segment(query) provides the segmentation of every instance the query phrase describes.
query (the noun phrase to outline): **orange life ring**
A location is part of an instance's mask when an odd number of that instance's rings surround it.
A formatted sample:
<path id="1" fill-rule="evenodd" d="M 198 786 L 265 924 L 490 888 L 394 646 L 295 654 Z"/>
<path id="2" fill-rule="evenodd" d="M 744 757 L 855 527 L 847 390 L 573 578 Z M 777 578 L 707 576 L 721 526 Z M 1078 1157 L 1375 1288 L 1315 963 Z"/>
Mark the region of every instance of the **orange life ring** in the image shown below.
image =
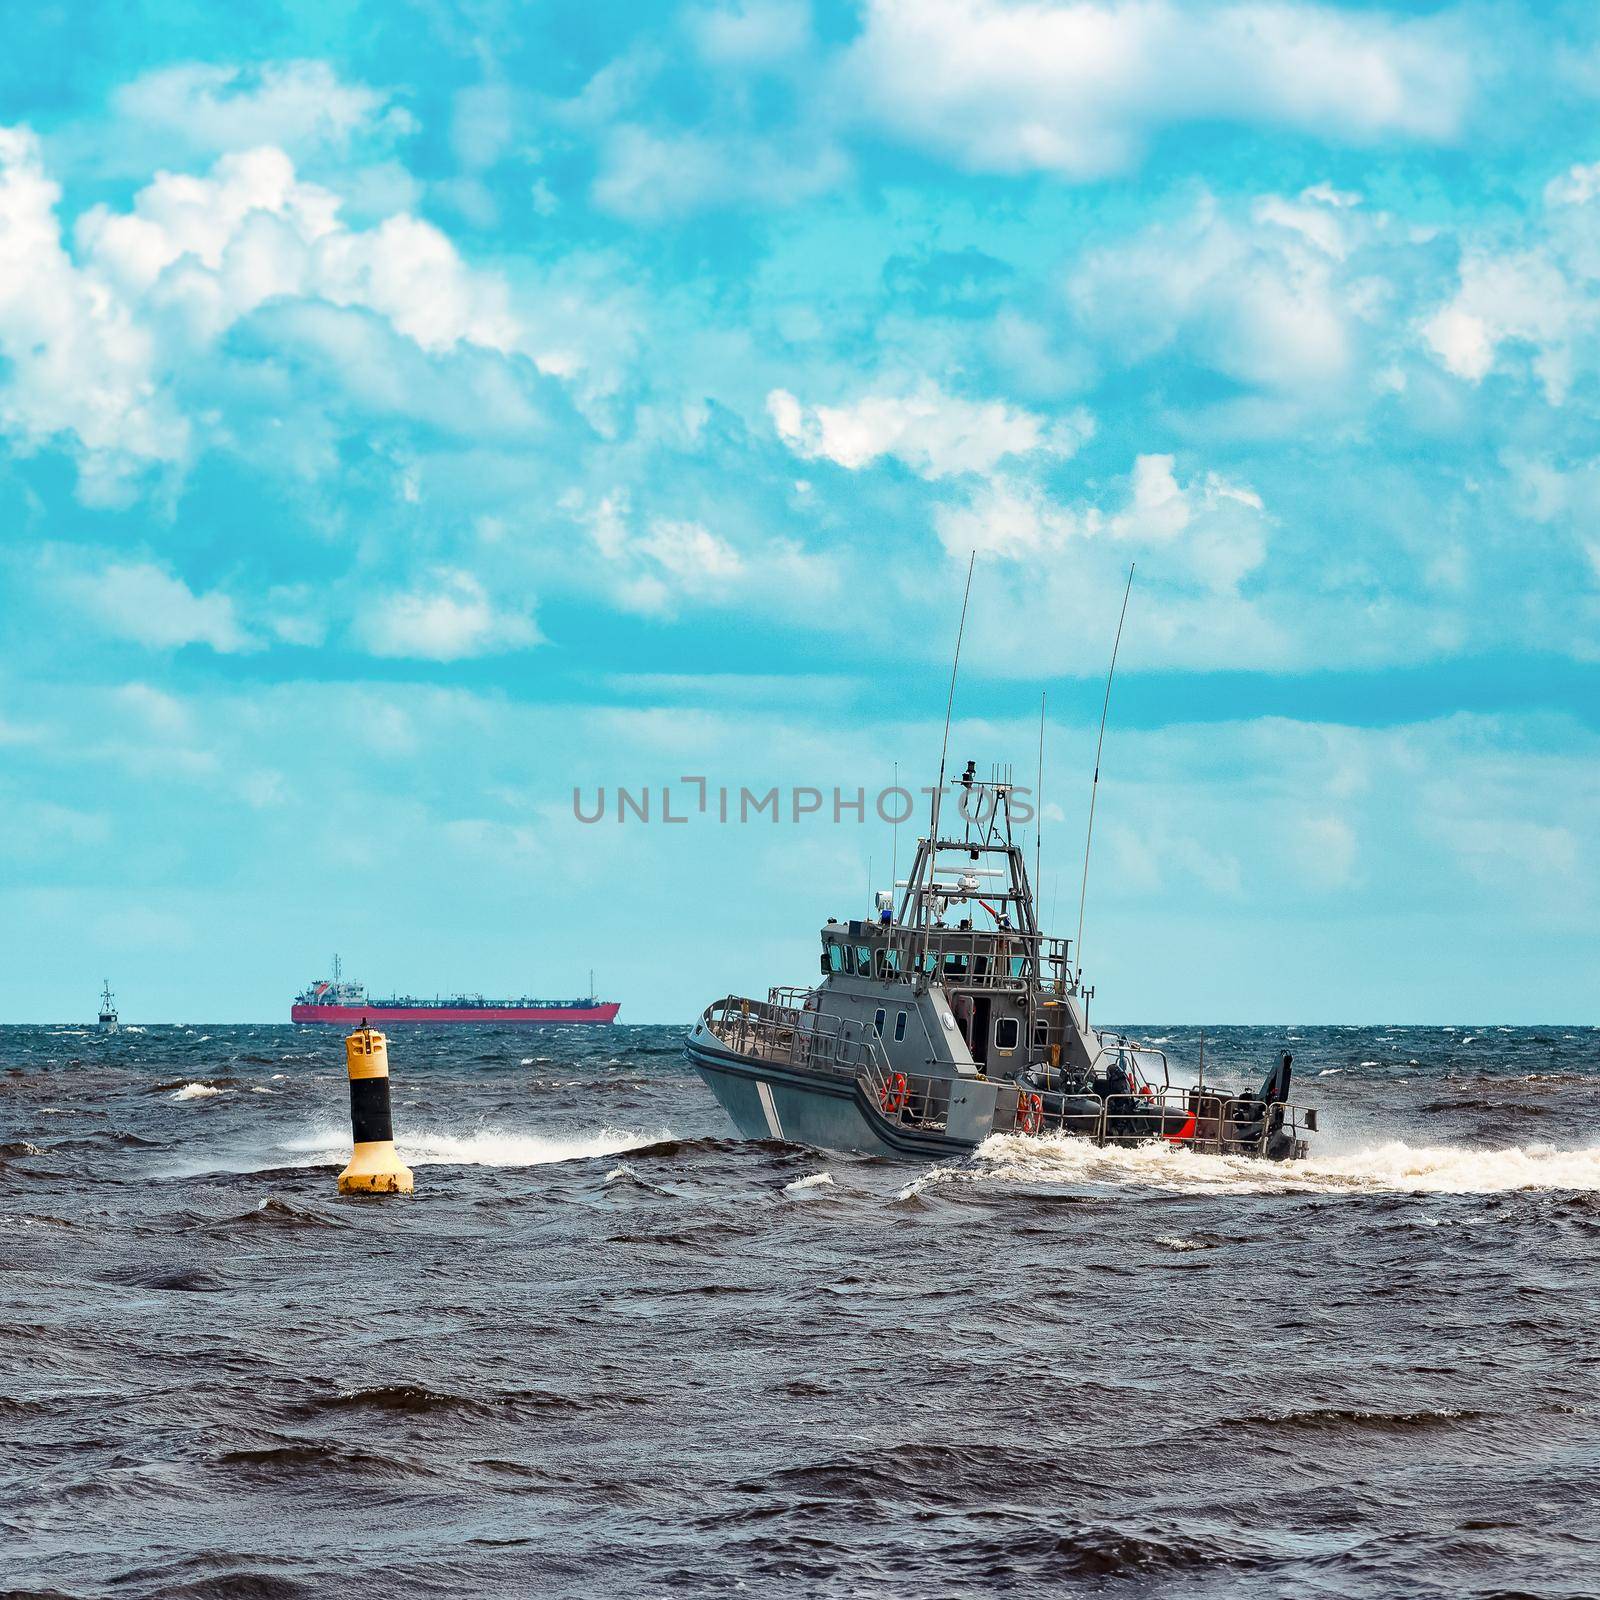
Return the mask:
<path id="1" fill-rule="evenodd" d="M 1020 1131 L 1030 1134 L 1038 1133 L 1043 1126 L 1043 1106 L 1042 1097 L 1036 1093 L 1019 1095 L 1017 1110 L 1017 1126 Z"/>
<path id="2" fill-rule="evenodd" d="M 896 1071 L 892 1074 L 880 1090 L 880 1108 L 888 1115 L 898 1114 L 907 1104 L 909 1097 L 909 1090 L 905 1073 Z"/>

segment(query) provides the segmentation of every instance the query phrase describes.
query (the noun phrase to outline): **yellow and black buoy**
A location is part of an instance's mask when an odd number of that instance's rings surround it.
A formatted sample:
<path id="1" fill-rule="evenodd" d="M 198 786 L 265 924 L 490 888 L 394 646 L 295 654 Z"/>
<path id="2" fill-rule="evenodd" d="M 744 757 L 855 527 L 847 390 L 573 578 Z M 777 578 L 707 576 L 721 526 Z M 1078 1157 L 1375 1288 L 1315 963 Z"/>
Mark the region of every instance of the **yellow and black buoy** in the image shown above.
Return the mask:
<path id="1" fill-rule="evenodd" d="M 410 1193 L 413 1189 L 413 1173 L 399 1159 L 393 1138 L 386 1036 L 364 1026 L 347 1037 L 346 1044 L 354 1148 L 350 1162 L 338 1177 L 340 1193 Z"/>

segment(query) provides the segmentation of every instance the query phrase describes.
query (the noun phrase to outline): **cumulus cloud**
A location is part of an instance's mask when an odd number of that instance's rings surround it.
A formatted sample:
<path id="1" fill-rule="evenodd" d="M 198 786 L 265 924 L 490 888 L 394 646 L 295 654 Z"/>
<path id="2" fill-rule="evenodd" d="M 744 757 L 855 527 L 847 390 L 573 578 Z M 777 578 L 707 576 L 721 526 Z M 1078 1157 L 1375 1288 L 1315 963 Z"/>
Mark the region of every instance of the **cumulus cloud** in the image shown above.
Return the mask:
<path id="1" fill-rule="evenodd" d="M 959 561 L 975 549 L 986 568 L 989 599 L 974 628 L 974 657 L 1003 672 L 1101 671 L 1131 562 L 1140 570 L 1130 622 L 1130 660 L 1140 667 L 1285 669 L 1326 648 L 1326 618 L 1300 628 L 1276 603 L 1273 587 L 1259 581 L 1274 524 L 1260 496 L 1248 485 L 1207 470 L 1180 474 L 1172 455 L 1152 453 L 1136 457 L 1129 472 L 1096 497 L 1060 502 L 1035 481 L 1002 474 L 991 478 L 935 512 L 935 531 L 948 556 Z"/>
<path id="2" fill-rule="evenodd" d="M 188 426 L 158 386 L 155 344 L 128 304 L 96 279 L 79 272 L 64 249 L 55 210 L 61 191 L 45 176 L 38 141 L 26 128 L 0 128 L 0 350 L 10 369 L 0 376 L 0 426 L 29 450 L 60 434 L 73 437 L 86 464 L 86 485 L 93 499 L 115 498 L 124 479 L 144 462 L 180 462 L 188 451 Z"/>
<path id="3" fill-rule="evenodd" d="M 220 653 L 236 653 L 256 648 L 259 643 L 239 624 L 232 599 L 219 591 L 197 594 L 182 580 L 150 562 L 111 563 L 96 571 L 60 571 L 55 580 L 59 595 L 114 637 L 155 648 L 168 649 L 201 643 Z M 47 569 L 57 566 L 54 556 L 47 560 Z"/>
<path id="4" fill-rule="evenodd" d="M 292 160 L 280 149 L 264 147 L 221 157 L 205 178 L 163 172 L 135 195 L 130 211 L 94 206 L 79 220 L 75 239 L 89 271 L 136 302 L 181 316 L 197 337 L 208 340 L 270 298 L 297 297 L 371 309 L 427 351 L 442 351 L 464 342 L 504 352 L 516 348 L 520 332 L 501 278 L 469 268 L 443 233 L 425 221 L 402 213 L 368 229 L 353 229 L 342 222 L 338 195 L 298 178 Z"/>
<path id="5" fill-rule="evenodd" d="M 1092 419 L 1081 409 L 1065 420 L 1052 421 L 997 400 L 972 401 L 946 394 L 933 384 L 924 384 L 907 392 L 870 394 L 840 405 L 805 406 L 787 390 L 775 389 L 767 396 L 767 409 L 781 438 L 795 454 L 807 459 L 823 459 L 855 471 L 892 456 L 926 479 L 989 471 L 1006 458 L 1040 454 L 1062 458 L 1072 455 L 1093 431 Z"/>
<path id="6" fill-rule="evenodd" d="M 355 644 L 372 655 L 446 662 L 526 648 L 539 642 L 540 636 L 531 616 L 522 610 L 496 607 L 480 581 L 469 572 L 442 567 L 431 572 L 424 583 L 412 589 L 380 594 L 364 602 L 351 631 Z"/>
<path id="7" fill-rule="evenodd" d="M 1499 349 L 1509 342 L 1533 347 L 1535 368 L 1548 399 L 1560 404 L 1572 380 L 1573 339 L 1596 322 L 1596 309 L 1592 295 L 1573 285 L 1554 256 L 1546 248 L 1498 254 L 1470 253 L 1462 263 L 1457 293 L 1422 325 L 1423 339 L 1448 371 L 1472 384 L 1480 383 L 1494 367 Z"/>
<path id="8" fill-rule="evenodd" d="M 849 51 L 843 70 L 863 112 L 901 137 L 977 171 L 1049 171 L 1074 180 L 1093 179 L 1128 168 L 1159 129 L 1190 121 L 1227 121 L 1293 129 L 1358 144 L 1392 138 L 1446 141 L 1458 134 L 1472 93 L 1467 45 L 1445 21 L 1398 19 L 1380 12 L 1268 0 L 1214 6 L 1153 0 L 870 0 L 864 31 Z"/>
<path id="9" fill-rule="evenodd" d="M 1306 192 L 1297 201 L 1263 195 L 1243 215 L 1206 194 L 1186 215 L 1085 254 L 1068 273 L 1068 297 L 1080 329 L 1111 347 L 1120 362 L 1141 362 L 1177 349 L 1252 391 L 1313 403 L 1338 397 L 1350 378 L 1363 321 L 1369 315 L 1373 285 L 1369 275 L 1345 269 L 1356 242 L 1346 208 Z"/>
<path id="10" fill-rule="evenodd" d="M 162 171 L 122 208 L 98 203 L 79 216 L 69 254 L 56 216 L 61 191 L 44 173 L 38 140 L 27 129 L 0 129 L 0 357 L 0 426 L 27 450 L 64 436 L 77 451 L 84 499 L 116 501 L 142 469 L 187 465 L 196 447 L 195 419 L 184 415 L 176 398 L 179 377 L 236 323 L 271 303 L 303 302 L 370 312 L 429 357 L 467 349 L 528 358 L 542 371 L 578 373 L 570 316 L 555 351 L 517 315 L 502 276 L 470 266 L 439 228 L 403 212 L 364 229 L 344 220 L 338 195 L 300 177 L 286 152 L 267 146 L 223 155 L 204 176 Z"/>

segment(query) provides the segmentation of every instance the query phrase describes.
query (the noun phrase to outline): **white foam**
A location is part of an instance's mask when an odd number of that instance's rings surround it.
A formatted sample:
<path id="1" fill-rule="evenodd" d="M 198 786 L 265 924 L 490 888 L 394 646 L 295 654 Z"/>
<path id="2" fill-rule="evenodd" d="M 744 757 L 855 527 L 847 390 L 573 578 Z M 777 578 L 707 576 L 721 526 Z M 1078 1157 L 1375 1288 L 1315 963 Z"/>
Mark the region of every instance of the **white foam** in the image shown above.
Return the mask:
<path id="1" fill-rule="evenodd" d="M 832 1172 L 824 1171 L 809 1175 L 785 1185 L 785 1193 L 794 1193 L 835 1184 Z"/>
<path id="2" fill-rule="evenodd" d="M 1010 1134 L 990 1136 L 977 1150 L 978 1170 L 938 1169 L 936 1176 L 1153 1187 L 1182 1192 L 1491 1193 L 1526 1189 L 1600 1191 L 1600 1146 L 1564 1150 L 1544 1144 L 1485 1150 L 1451 1146 L 1414 1147 L 1399 1141 L 1295 1162 L 1269 1163 L 1247 1157 L 1207 1155 L 1167 1144 L 1105 1149 L 1072 1137 L 1043 1138 Z"/>
<path id="3" fill-rule="evenodd" d="M 189 1082 L 173 1092 L 172 1099 L 179 1101 L 193 1100 L 215 1096 L 222 1092 L 219 1088 L 200 1082 Z"/>
<path id="4" fill-rule="evenodd" d="M 567 1136 L 486 1128 L 465 1133 L 399 1128 L 395 1144 L 407 1165 L 473 1165 L 514 1168 L 594 1158 L 644 1146 L 674 1137 L 668 1129 L 644 1133 L 610 1128 Z M 349 1159 L 351 1147 L 349 1127 L 329 1123 L 315 1127 L 271 1145 L 244 1152 L 222 1150 L 198 1153 L 192 1162 L 165 1175 L 174 1176 L 219 1171 L 249 1172 L 287 1167 L 343 1166 Z"/>

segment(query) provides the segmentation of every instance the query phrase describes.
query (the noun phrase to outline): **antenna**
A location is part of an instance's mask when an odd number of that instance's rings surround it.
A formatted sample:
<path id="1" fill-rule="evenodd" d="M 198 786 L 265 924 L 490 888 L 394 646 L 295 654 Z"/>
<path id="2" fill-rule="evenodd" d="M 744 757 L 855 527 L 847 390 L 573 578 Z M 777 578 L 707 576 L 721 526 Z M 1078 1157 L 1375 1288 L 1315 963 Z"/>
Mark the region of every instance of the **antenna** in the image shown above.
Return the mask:
<path id="1" fill-rule="evenodd" d="M 1034 878 L 1035 894 L 1041 885 L 1042 829 L 1043 795 L 1042 791 L 1043 769 L 1043 751 L 1045 728 L 1046 693 L 1042 689 L 1038 752 L 1037 785 L 1035 797 L 1036 811 L 1036 858 Z"/>
<path id="2" fill-rule="evenodd" d="M 975 548 L 969 557 L 969 568 L 967 576 L 949 687 L 939 770 L 939 783 L 934 793 L 932 805 L 932 844 L 937 842 L 938 814 L 946 773 L 948 742 L 959 661 L 975 560 Z"/>
<path id="3" fill-rule="evenodd" d="M 937 849 L 940 805 L 946 778 L 948 743 L 960 655 L 969 600 L 976 553 L 975 547 L 970 554 L 948 694 L 937 786 L 932 796 L 930 836 L 928 841 L 927 868 L 929 882 L 933 881 Z M 922 944 L 925 951 L 927 943 L 927 930 L 924 925 Z M 910 892 L 920 892 L 915 885 Z"/>
<path id="4" fill-rule="evenodd" d="M 1115 637 L 1100 722 L 1091 792 L 1083 869 L 1080 890 L 1080 905 L 1075 952 L 1076 971 L 1081 979 L 1082 971 L 1082 936 L 1092 832 L 1102 750 L 1112 682 L 1134 573 L 1134 564 L 1131 563 Z"/>
<path id="5" fill-rule="evenodd" d="M 894 885 L 899 882 L 899 808 L 897 804 L 894 808 L 894 823 L 893 842 L 890 847 L 890 893 L 894 894 Z M 894 766 L 894 789 L 899 790 L 899 761 Z"/>

